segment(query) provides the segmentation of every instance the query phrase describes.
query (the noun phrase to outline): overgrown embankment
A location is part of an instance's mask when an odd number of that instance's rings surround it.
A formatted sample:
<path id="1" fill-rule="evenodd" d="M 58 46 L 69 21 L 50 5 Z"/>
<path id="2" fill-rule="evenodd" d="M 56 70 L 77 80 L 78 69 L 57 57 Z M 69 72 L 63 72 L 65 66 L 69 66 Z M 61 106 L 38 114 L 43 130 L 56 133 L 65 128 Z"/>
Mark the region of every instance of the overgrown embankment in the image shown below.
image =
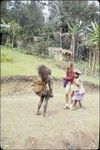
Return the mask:
<path id="1" fill-rule="evenodd" d="M 15 84 L 15 82 L 17 87 L 19 82 L 19 84 L 24 84 L 25 83 L 27 85 L 31 83 L 32 81 L 33 83 L 33 81 L 36 76 L 24 76 L 18 75 L 20 76 L 16 76 L 2 77 L 1 80 L 1 85 L 7 84 L 6 85 L 10 83 L 14 84 L 13 83 Z M 91 83 L 87 81 L 84 81 L 84 84 L 86 88 L 94 89 L 98 89 L 100 87 L 98 85 Z M 59 79 L 55 77 L 53 78 L 54 82 L 59 83 L 61 83 L 62 85 L 63 88 L 63 84 L 62 78 L 59 78 Z"/>
<path id="2" fill-rule="evenodd" d="M 2 46 L 1 49 L 1 82 L 4 81 L 8 82 L 6 81 L 10 80 L 9 81 L 17 80 L 21 81 L 22 79 L 24 81 L 28 80 L 28 81 L 33 79 L 30 79 L 31 76 L 32 78 L 37 75 L 37 69 L 38 65 L 43 64 L 44 64 L 49 67 L 52 71 L 52 74 L 55 80 L 61 80 L 65 74 L 63 68 L 68 65 L 68 62 L 57 62 L 54 60 L 48 58 L 46 59 L 38 57 L 40 56 L 32 55 L 28 55 L 24 53 L 20 52 L 22 51 L 17 49 L 11 48 L 7 48 L 6 46 Z M 75 68 L 77 68 L 81 70 L 83 74 L 83 79 L 86 83 L 95 86 L 93 87 L 99 86 L 99 78 L 98 76 L 88 75 L 84 75 L 84 64 L 86 68 L 86 66 L 85 62 L 79 62 L 74 64 Z"/>

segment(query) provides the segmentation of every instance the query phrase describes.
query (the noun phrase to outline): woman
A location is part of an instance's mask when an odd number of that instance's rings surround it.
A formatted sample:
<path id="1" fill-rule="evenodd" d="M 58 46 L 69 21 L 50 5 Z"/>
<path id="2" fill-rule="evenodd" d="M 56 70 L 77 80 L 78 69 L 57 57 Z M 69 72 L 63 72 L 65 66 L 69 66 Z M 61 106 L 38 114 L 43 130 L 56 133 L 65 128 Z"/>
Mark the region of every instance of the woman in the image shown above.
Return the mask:
<path id="1" fill-rule="evenodd" d="M 37 115 L 41 114 L 40 113 L 40 109 L 42 105 L 43 101 L 44 102 L 44 106 L 43 109 L 44 107 L 43 115 L 45 118 L 47 108 L 48 100 L 51 98 L 53 98 L 53 80 L 51 74 L 51 70 L 47 67 L 44 65 L 40 65 L 38 68 L 38 76 L 39 76 L 38 78 L 34 80 L 34 82 L 32 86 L 33 86 L 33 90 L 37 96 L 38 95 L 40 98 L 40 99 L 37 109 Z"/>
<path id="2" fill-rule="evenodd" d="M 71 64 L 65 69 L 66 73 L 66 76 L 63 78 L 65 83 L 66 83 L 65 86 L 65 96 L 66 106 L 65 104 L 64 109 L 70 108 L 71 106 L 71 99 L 69 95 L 71 88 L 72 83 L 73 84 L 74 77 L 75 79 L 74 68 L 73 63 L 69 63 Z"/>

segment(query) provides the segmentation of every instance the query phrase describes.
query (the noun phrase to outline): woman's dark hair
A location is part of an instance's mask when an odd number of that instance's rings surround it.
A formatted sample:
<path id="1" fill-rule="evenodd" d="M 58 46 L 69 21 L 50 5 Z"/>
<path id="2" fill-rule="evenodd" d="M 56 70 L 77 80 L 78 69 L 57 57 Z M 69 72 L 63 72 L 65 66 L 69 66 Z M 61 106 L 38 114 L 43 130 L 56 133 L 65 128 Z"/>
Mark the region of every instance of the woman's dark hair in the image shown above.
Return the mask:
<path id="1" fill-rule="evenodd" d="M 44 82 L 46 82 L 49 75 L 51 75 L 51 70 L 47 67 L 44 65 L 40 65 L 38 68 L 38 73 L 40 77 L 41 77 Z"/>

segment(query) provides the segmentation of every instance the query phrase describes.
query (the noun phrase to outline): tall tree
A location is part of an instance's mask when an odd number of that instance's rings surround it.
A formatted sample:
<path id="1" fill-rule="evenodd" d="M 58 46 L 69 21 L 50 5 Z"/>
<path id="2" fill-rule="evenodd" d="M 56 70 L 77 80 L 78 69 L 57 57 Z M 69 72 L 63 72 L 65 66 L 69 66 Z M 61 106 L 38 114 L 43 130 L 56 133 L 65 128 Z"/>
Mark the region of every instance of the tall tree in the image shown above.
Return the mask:
<path id="1" fill-rule="evenodd" d="M 76 21 L 76 23 L 72 24 L 74 23 L 69 24 L 68 22 L 69 32 L 71 35 L 72 40 L 71 41 L 70 50 L 72 50 L 73 54 L 73 60 L 74 62 L 75 54 L 75 48 L 76 40 L 80 32 L 81 32 L 84 30 L 82 29 L 83 27 L 81 20 L 80 22 Z"/>
<path id="2" fill-rule="evenodd" d="M 49 15 L 50 20 L 53 24 L 57 24 L 58 21 L 59 23 L 62 17 L 64 21 L 63 21 L 64 23 L 68 22 L 71 23 L 75 23 L 76 19 L 77 20 L 81 21 L 80 20 L 85 23 L 85 25 L 89 24 L 92 22 L 90 21 L 95 21 L 96 19 L 97 13 L 95 12 L 99 11 L 99 7 L 95 5 L 97 4 L 93 3 L 90 3 L 89 5 L 88 1 L 73 1 L 75 0 L 67 1 L 64 0 L 60 1 L 49 1 L 49 5 L 48 5 L 50 13 L 50 17 Z"/>
<path id="3" fill-rule="evenodd" d="M 91 26 L 89 27 L 87 27 L 87 28 L 89 32 L 87 35 L 87 42 L 86 42 L 90 47 L 91 48 L 90 55 L 91 57 L 91 50 L 93 54 L 92 61 L 92 65 L 91 70 L 94 71 L 95 71 L 96 65 L 96 60 L 99 60 L 97 59 L 99 52 L 99 47 L 100 37 L 99 28 L 100 28 L 98 24 L 95 22 L 91 22 Z M 89 59 L 89 67 L 90 65 L 90 57 Z"/>

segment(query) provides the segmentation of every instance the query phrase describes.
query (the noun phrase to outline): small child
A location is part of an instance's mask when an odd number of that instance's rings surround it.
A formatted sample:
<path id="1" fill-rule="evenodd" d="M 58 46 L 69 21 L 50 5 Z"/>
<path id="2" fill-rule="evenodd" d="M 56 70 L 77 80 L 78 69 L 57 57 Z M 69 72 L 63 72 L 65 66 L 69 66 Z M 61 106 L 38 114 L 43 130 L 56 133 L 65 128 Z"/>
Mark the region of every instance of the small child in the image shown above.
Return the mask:
<path id="1" fill-rule="evenodd" d="M 84 90 L 82 79 L 81 81 L 80 76 L 81 72 L 76 70 L 75 73 L 75 77 L 73 85 L 71 89 L 72 95 L 72 106 L 71 110 L 75 109 L 77 103 L 78 103 L 80 108 L 82 108 L 82 100 L 84 96 L 85 92 L 85 88 Z"/>

